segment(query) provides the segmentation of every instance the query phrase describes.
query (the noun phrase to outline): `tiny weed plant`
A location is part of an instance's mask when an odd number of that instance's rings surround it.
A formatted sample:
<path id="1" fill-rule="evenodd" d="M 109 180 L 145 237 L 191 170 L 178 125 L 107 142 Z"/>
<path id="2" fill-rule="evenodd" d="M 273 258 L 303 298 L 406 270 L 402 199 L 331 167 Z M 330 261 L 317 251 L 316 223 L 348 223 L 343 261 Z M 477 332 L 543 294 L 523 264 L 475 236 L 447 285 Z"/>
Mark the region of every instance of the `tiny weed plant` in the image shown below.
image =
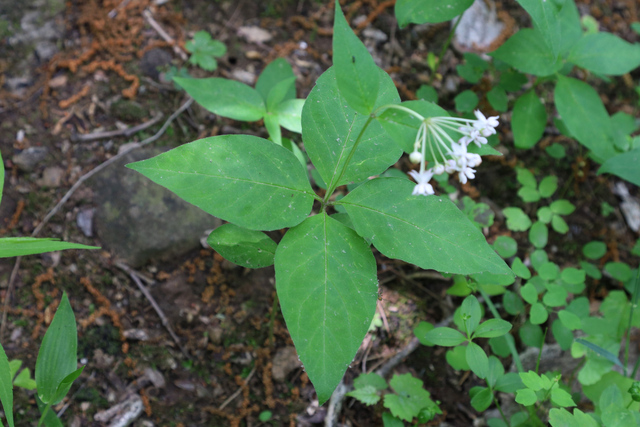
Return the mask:
<path id="1" fill-rule="evenodd" d="M 209 33 L 205 31 L 199 31 L 193 35 L 193 39 L 189 41 L 185 44 L 186 49 L 191 53 L 189 60 L 190 63 L 199 67 L 207 71 L 212 71 L 216 70 L 218 66 L 216 58 L 221 57 L 225 54 L 227 49 L 225 44 L 217 40 L 213 39 Z"/>

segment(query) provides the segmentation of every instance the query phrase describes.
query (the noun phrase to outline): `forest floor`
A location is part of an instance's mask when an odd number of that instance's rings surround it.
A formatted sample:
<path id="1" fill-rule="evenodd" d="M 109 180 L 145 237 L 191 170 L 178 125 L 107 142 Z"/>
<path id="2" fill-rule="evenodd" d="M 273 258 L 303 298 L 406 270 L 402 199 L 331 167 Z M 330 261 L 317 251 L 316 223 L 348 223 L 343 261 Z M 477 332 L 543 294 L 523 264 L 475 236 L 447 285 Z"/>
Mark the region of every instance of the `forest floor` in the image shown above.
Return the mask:
<path id="1" fill-rule="evenodd" d="M 70 251 L 23 258 L 12 280 L 15 259 L 0 260 L 0 298 L 7 308 L 0 339 L 11 360 L 19 359 L 33 371 L 39 345 L 64 290 L 68 294 L 78 322 L 79 357 L 86 368 L 63 403 L 56 407 L 66 426 L 107 425 L 103 411 L 134 396 L 143 402 L 143 410 L 133 426 L 312 425 L 323 422 L 326 408 L 318 407 L 313 388 L 298 361 L 279 309 L 273 325 L 274 342 L 268 340 L 275 293 L 273 268 L 249 270 L 228 263 L 210 249 L 197 248 L 167 261 L 158 256 L 132 271 L 120 266 L 118 253 L 105 246 L 99 234 L 87 236 L 78 225 L 78 215 L 100 203 L 90 186 L 83 183 L 37 235 L 103 247 L 94 251 Z M 0 55 L 0 139 L 6 174 L 0 219 L 2 236 L 29 236 L 80 177 L 117 154 L 123 145 L 149 137 L 187 100 L 186 94 L 161 78 L 153 61 L 190 72 L 194 77 L 219 76 L 252 83 L 266 64 L 279 57 L 287 58 L 296 72 L 298 98 L 306 97 L 320 74 L 331 65 L 332 1 L 307 1 L 72 0 L 65 3 L 43 0 L 0 8 Z M 595 175 L 596 167 L 585 158 L 578 144 L 559 135 L 548 136 L 532 151 L 515 150 L 508 126 L 499 128 L 503 157 L 483 163 L 473 184 L 458 186 L 456 194 L 487 203 L 496 211 L 496 222 L 485 231 L 490 244 L 500 235 L 510 235 L 526 246 L 526 233 L 509 233 L 499 210 L 518 204 L 514 167 L 523 166 L 559 176 L 559 187 L 578 209 L 567 219 L 572 231 L 551 241 L 557 263 L 569 262 L 582 245 L 596 237 L 608 243 L 610 260 L 627 260 L 638 235 L 629 231 L 611 189 L 614 179 Z M 449 23 L 399 30 L 393 15 L 393 1 L 349 0 L 342 5 L 349 22 L 364 37 L 379 63 L 393 77 L 403 99 L 415 99 L 420 84 L 432 84 L 440 93 L 440 105 L 452 110 L 455 93 L 468 88 L 485 94 L 491 86 L 486 79 L 474 86 L 459 79 L 454 68 L 462 62 L 462 53 L 450 48 L 438 69 L 440 77 L 433 76 L 426 63 L 428 52 L 439 52 L 450 31 Z M 435 323 L 451 315 L 460 300 L 446 293 L 452 281 L 437 274 L 427 274 L 407 264 L 385 258 L 376 252 L 381 290 L 376 326 L 371 330 L 344 380 L 349 385 L 359 373 L 375 370 L 411 342 L 414 327 L 423 320 Z M 482 416 L 469 405 L 468 389 L 481 383 L 475 376 L 454 369 L 445 361 L 445 348 L 420 347 L 393 369 L 396 374 L 409 372 L 423 380 L 433 399 L 441 402 L 442 412 L 429 425 L 469 426 Z M 169 148 L 207 136 L 248 131 L 266 137 L 262 123 L 245 124 L 211 115 L 195 104 L 173 122 L 153 145 Z M 636 43 L 639 37 L 627 29 L 638 18 L 632 1 L 583 1 L 579 2 L 581 12 L 593 14 L 603 28 Z M 60 33 L 52 56 L 45 49 L 23 49 L 8 42 L 28 13 L 40 12 Z M 229 48 L 212 74 L 186 63 L 184 44 L 198 30 L 206 30 Z M 624 111 L 638 118 L 637 96 L 630 85 L 604 82 L 600 92 L 610 113 Z M 338 419 L 346 426 L 381 426 L 382 403 L 369 407 L 347 398 Z M 37 412 L 33 394 L 20 389 L 14 405 L 21 426 L 34 425 Z M 498 2 L 499 14 L 506 19 L 505 37 L 529 22 L 515 2 Z M 84 141 L 79 136 L 147 123 L 160 113 L 163 118 L 134 135 Z M 142 278 L 176 335 L 174 339 L 132 277 Z M 47 155 L 21 167 L 15 157 L 31 148 L 45 147 Z M 560 140 L 569 154 L 560 162 L 545 156 L 544 147 Z M 606 280 L 590 283 L 590 298 L 601 299 L 615 283 Z M 175 50 L 150 24 L 144 10 L 177 44 Z M 123 100 L 133 102 L 131 111 L 114 113 L 113 105 Z M 405 172 L 410 164 L 404 158 L 395 166 Z M 273 413 L 268 422 L 258 420 L 264 410 Z M 600 216 L 605 203 L 612 208 L 606 219 Z M 494 116 L 484 98 L 480 109 Z M 44 8 L 59 6 L 47 15 Z"/>

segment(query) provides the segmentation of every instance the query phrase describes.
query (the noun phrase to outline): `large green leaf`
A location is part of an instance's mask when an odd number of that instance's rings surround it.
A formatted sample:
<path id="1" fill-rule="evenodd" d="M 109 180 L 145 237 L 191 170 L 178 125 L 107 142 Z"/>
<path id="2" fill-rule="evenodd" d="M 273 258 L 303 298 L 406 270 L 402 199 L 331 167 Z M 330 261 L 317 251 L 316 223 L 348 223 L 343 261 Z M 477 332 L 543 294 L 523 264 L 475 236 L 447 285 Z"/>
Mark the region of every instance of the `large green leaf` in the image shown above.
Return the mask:
<path id="1" fill-rule="evenodd" d="M 540 139 L 544 132 L 547 121 L 547 115 L 544 107 L 533 89 L 518 98 L 514 106 L 512 118 L 512 126 L 514 142 L 516 147 L 527 149 L 533 147 Z"/>
<path id="2" fill-rule="evenodd" d="M 286 129 L 294 132 L 301 133 L 302 129 L 301 121 L 301 117 L 305 100 L 303 99 L 289 99 L 277 105 L 274 109 L 272 113 L 277 116 L 280 125 Z"/>
<path id="3" fill-rule="evenodd" d="M 311 211 L 314 195 L 306 174 L 299 161 L 288 149 L 258 137 L 246 135 L 225 135 L 201 139 L 181 146 L 150 159 L 126 165 L 157 183 L 169 189 L 185 200 L 213 215 L 248 229 L 259 230 L 273 230 L 293 226 L 300 223 Z"/>
<path id="4" fill-rule="evenodd" d="M 299 356 L 322 404 L 329 398 L 353 359 L 371 323 L 375 310 L 377 298 L 377 280 L 375 259 L 367 243 L 352 230 L 341 223 L 322 213 L 311 217 L 287 232 L 279 244 L 275 256 L 276 287 L 283 315 Z"/>
<path id="5" fill-rule="evenodd" d="M 99 247 L 84 245 L 70 242 L 60 241 L 56 239 L 50 238 L 16 237 L 10 238 L 0 238 L 0 258 L 29 255 L 69 249 L 99 249 Z"/>
<path id="6" fill-rule="evenodd" d="M 174 81 L 177 83 L 204 108 L 218 115 L 236 120 L 249 121 L 256 121 L 262 118 L 265 113 L 265 102 L 256 90 L 242 83 L 236 81 L 223 78 L 213 78 L 197 79 L 174 77 Z"/>
<path id="7" fill-rule="evenodd" d="M 370 241 L 381 252 L 388 257 L 401 259 L 425 269 L 433 269 L 443 272 L 462 274 L 488 272 L 497 274 L 514 275 L 505 263 L 487 243 L 483 235 L 448 198 L 436 196 L 411 196 L 415 184 L 407 180 L 398 178 L 376 178 L 358 187 L 338 202 L 345 207 L 358 233 Z"/>
<path id="8" fill-rule="evenodd" d="M 222 255 L 226 259 L 236 264 L 249 268 L 262 268 L 273 264 L 277 244 L 263 232 L 253 230 L 249 230 L 229 223 L 221 226 L 212 231 L 207 238 L 207 242 L 211 247 Z"/>
<path id="9" fill-rule="evenodd" d="M 538 76 L 545 76 L 553 74 L 561 68 L 562 64 L 553 53 L 538 30 L 524 28 L 511 37 L 499 48 L 490 55 L 505 62 L 520 71 Z"/>
<path id="10" fill-rule="evenodd" d="M 555 1 L 525 0 L 518 0 L 518 3 L 528 12 L 532 19 L 536 28 L 549 48 L 555 60 L 558 56 L 561 46 L 561 28 L 558 15 L 559 9 Z"/>
<path id="11" fill-rule="evenodd" d="M 316 85 L 309 95 L 302 111 L 302 136 L 307 153 L 321 176 L 329 187 L 361 181 L 369 177 L 383 172 L 398 160 L 402 152 L 376 121 L 372 121 L 364 132 L 344 174 L 339 174 L 345 166 L 358 135 L 367 121 L 367 116 L 359 114 L 347 104 L 341 96 L 337 86 L 334 66 L 317 79 Z M 378 69 L 380 86 L 376 106 L 399 102 L 399 96 L 391 78 L 382 70 Z"/>
<path id="12" fill-rule="evenodd" d="M 564 56 L 583 35 L 579 12 L 574 1 L 565 1 L 558 15 L 558 19 L 560 27 L 560 55 Z"/>
<path id="13" fill-rule="evenodd" d="M 77 333 L 75 317 L 65 292 L 53 319 L 42 341 L 36 362 L 35 374 L 38 396 L 44 403 L 53 405 L 59 402 L 64 396 L 58 389 L 67 377 L 77 371 Z"/>
<path id="14" fill-rule="evenodd" d="M 554 93 L 554 98 L 557 109 L 565 125 L 571 133 L 579 142 L 592 151 L 598 161 L 602 162 L 616 155 L 612 138 L 613 132 L 609 116 L 597 92 L 589 85 L 576 79 L 562 76 L 558 76 L 558 80 Z"/>
<path id="15" fill-rule="evenodd" d="M 266 103 L 272 89 L 280 82 L 292 78 L 296 79 L 291 66 L 284 58 L 278 58 L 267 65 L 258 78 L 255 87 L 256 91 L 261 95 L 265 103 Z M 296 94 L 296 90 L 295 85 L 290 85 L 287 90 L 283 100 L 287 100 L 295 98 Z"/>
<path id="16" fill-rule="evenodd" d="M 575 44 L 571 50 L 567 60 L 583 68 L 596 73 L 608 75 L 621 75 L 629 72 L 640 66 L 640 44 L 632 44 L 610 33 L 602 32 L 591 34 L 586 34 Z"/>
<path id="17" fill-rule="evenodd" d="M 333 60 L 336 80 L 340 93 L 351 108 L 364 115 L 370 114 L 377 103 L 379 87 L 380 69 L 376 65 L 371 55 L 363 43 L 354 33 L 345 18 L 338 0 L 335 5 L 333 41 Z"/>
<path id="18" fill-rule="evenodd" d="M 436 23 L 448 21 L 462 13 L 471 6 L 474 0 L 449 0 L 445 1 L 423 0 L 397 0 L 395 7 L 395 13 L 398 24 L 401 28 L 405 27 L 409 23 L 421 24 L 426 23 Z"/>
<path id="19" fill-rule="evenodd" d="M 607 160 L 600 168 L 597 173 L 599 174 L 604 173 L 610 173 L 626 180 L 640 187 L 640 148 L 636 148 L 635 150 L 620 154 Z"/>
<path id="20" fill-rule="evenodd" d="M 10 427 L 14 427 L 13 410 L 13 386 L 10 366 L 8 360 L 7 356 L 1 344 L 0 345 L 0 399 L 7 422 Z"/>

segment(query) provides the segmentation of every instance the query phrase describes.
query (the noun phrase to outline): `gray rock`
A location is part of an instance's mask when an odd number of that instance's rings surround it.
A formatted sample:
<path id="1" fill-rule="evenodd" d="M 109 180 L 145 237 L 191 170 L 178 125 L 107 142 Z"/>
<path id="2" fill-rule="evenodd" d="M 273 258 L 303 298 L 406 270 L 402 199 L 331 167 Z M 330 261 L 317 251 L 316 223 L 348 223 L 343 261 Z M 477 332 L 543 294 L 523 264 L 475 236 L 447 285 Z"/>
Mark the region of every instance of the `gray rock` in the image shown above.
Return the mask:
<path id="1" fill-rule="evenodd" d="M 30 147 L 15 155 L 14 155 L 12 159 L 13 163 L 17 165 L 22 171 L 29 172 L 33 171 L 36 165 L 46 158 L 49 150 L 45 147 L 39 147 Z"/>
<path id="2" fill-rule="evenodd" d="M 155 48 L 145 52 L 140 62 L 140 68 L 144 74 L 154 79 L 158 79 L 160 70 L 161 67 L 169 65 L 172 59 L 172 55 L 166 51 L 160 48 Z"/>
<path id="3" fill-rule="evenodd" d="M 84 208 L 79 211 L 77 215 L 76 220 L 77 225 L 85 236 L 89 237 L 93 237 L 93 221 L 96 209 L 94 208 Z"/>
<path id="4" fill-rule="evenodd" d="M 112 103 L 110 110 L 114 117 L 120 120 L 127 121 L 138 121 L 146 117 L 147 117 L 148 113 L 140 104 L 134 101 L 126 100 L 120 100 Z"/>
<path id="5" fill-rule="evenodd" d="M 279 349 L 276 353 L 273 358 L 272 374 L 274 381 L 281 382 L 285 380 L 287 375 L 301 366 L 301 364 L 294 347 L 290 346 Z"/>
<path id="6" fill-rule="evenodd" d="M 43 173 L 42 179 L 38 181 L 38 184 L 43 187 L 56 188 L 60 186 L 65 170 L 57 166 L 46 167 Z"/>
<path id="7" fill-rule="evenodd" d="M 169 191 L 134 171 L 123 167 L 127 163 L 150 158 L 160 153 L 160 149 L 140 149 L 129 154 L 121 161 L 113 165 L 90 184 L 94 190 L 94 199 L 97 209 L 94 224 L 95 230 L 105 246 L 133 267 L 139 267 L 152 258 L 164 260 L 172 259 L 200 245 L 199 239 L 203 231 L 220 225 L 221 221 L 179 198 Z"/>

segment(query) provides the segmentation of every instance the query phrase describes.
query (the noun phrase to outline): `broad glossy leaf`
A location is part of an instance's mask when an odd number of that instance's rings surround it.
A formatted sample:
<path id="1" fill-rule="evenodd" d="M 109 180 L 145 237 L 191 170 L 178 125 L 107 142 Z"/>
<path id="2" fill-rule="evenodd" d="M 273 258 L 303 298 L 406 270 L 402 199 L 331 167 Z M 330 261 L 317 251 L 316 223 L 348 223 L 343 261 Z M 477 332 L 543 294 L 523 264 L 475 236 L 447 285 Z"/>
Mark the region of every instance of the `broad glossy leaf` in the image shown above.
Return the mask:
<path id="1" fill-rule="evenodd" d="M 599 168 L 597 174 L 608 173 L 613 174 L 634 184 L 640 187 L 640 148 L 636 148 L 635 150 L 620 154 L 610 158 Z"/>
<path id="2" fill-rule="evenodd" d="M 401 259 L 423 268 L 458 274 L 469 274 L 485 272 L 513 276 L 512 272 L 504 262 L 487 243 L 483 235 L 449 199 L 437 196 L 411 196 L 414 184 L 406 180 L 397 178 L 377 178 L 360 186 L 339 201 L 346 209 L 358 233 L 370 241 L 377 249 L 388 257 Z"/>
<path id="3" fill-rule="evenodd" d="M 1 344 L 0 345 L 0 399 L 7 422 L 10 427 L 14 427 L 13 410 L 13 388 L 10 365 L 6 354 Z M 0 158 L 0 164 L 2 161 Z"/>
<path id="4" fill-rule="evenodd" d="M 44 403 L 53 405 L 59 402 L 65 395 L 59 396 L 58 391 L 61 384 L 69 375 L 77 371 L 77 333 L 75 317 L 65 292 L 53 319 L 42 341 L 36 362 L 35 374 L 38 396 Z"/>
<path id="5" fill-rule="evenodd" d="M 559 8 L 555 1 L 521 0 L 517 1 L 530 15 L 534 23 L 536 28 L 542 36 L 542 38 L 546 43 L 555 58 L 557 58 L 561 47 L 561 28 L 558 14 Z"/>
<path id="6" fill-rule="evenodd" d="M 258 78 L 254 89 L 260 94 L 266 104 L 269 94 L 269 92 L 280 82 L 295 76 L 291 66 L 284 58 L 278 58 L 267 65 Z M 296 90 L 295 85 L 291 85 L 288 89 L 284 98 L 286 100 L 295 98 L 296 94 Z"/>
<path id="7" fill-rule="evenodd" d="M 402 28 L 411 23 L 419 24 L 430 23 L 437 23 L 451 20 L 462 13 L 471 6 L 474 0 L 451 0 L 443 1 L 421 0 L 398 0 L 395 5 L 395 14 L 398 21 L 398 25 Z"/>
<path id="8" fill-rule="evenodd" d="M 534 90 L 532 90 L 519 97 L 515 104 L 513 109 L 512 124 L 514 143 L 516 147 L 525 149 L 533 147 L 540 139 L 544 132 L 547 121 L 547 115 L 544 107 Z"/>
<path id="9" fill-rule="evenodd" d="M 402 153 L 400 149 L 376 121 L 372 121 L 366 129 L 352 158 L 348 159 L 358 135 L 367 121 L 367 116 L 358 113 L 348 105 L 339 93 L 335 75 L 335 67 L 331 67 L 317 80 L 316 85 L 309 95 L 302 111 L 303 139 L 309 157 L 329 187 L 362 181 L 373 175 L 380 174 L 399 159 Z M 396 88 L 391 79 L 383 70 L 378 69 L 380 86 L 376 106 L 398 103 L 399 99 Z M 350 163 L 341 177 L 340 175 L 347 161 Z"/>
<path id="10" fill-rule="evenodd" d="M 583 145 L 593 152 L 599 162 L 605 161 L 617 154 L 614 146 L 612 137 L 613 133 L 610 118 L 597 92 L 588 84 L 569 77 L 558 76 L 558 80 L 554 93 L 554 98 L 557 109 L 564 123 L 573 136 Z"/>
<path id="11" fill-rule="evenodd" d="M 226 259 L 236 264 L 249 268 L 262 268 L 273 264 L 277 244 L 269 237 L 261 231 L 249 230 L 230 223 L 218 227 L 209 234 L 206 242 Z"/>
<path id="12" fill-rule="evenodd" d="M 169 189 L 188 202 L 217 217 L 248 229 L 261 230 L 273 230 L 293 226 L 299 223 L 310 213 L 314 197 L 306 172 L 301 166 L 299 161 L 289 150 L 264 139 L 247 135 L 224 135 L 201 139 L 178 147 L 150 159 L 127 165 L 153 181 Z"/>
<path id="13" fill-rule="evenodd" d="M 177 83 L 204 108 L 218 115 L 236 120 L 247 121 L 256 121 L 263 117 L 266 111 L 265 106 L 265 102 L 257 91 L 245 84 L 236 81 L 223 78 L 215 78 L 195 79 L 174 77 L 174 81 Z"/>
<path id="14" fill-rule="evenodd" d="M 307 219 L 299 225 L 289 230 L 278 245 L 275 258 L 276 286 L 283 315 L 297 351 L 308 375 L 316 390 L 320 402 L 324 403 L 331 395 L 356 353 L 371 323 L 375 310 L 377 298 L 377 279 L 375 259 L 368 244 L 352 230 L 341 223 L 322 213 Z"/>
<path id="15" fill-rule="evenodd" d="M 0 258 L 29 255 L 69 249 L 101 249 L 98 247 L 85 245 L 62 241 L 51 238 L 16 237 L 15 237 L 9 238 L 0 238 Z"/>
<path id="16" fill-rule="evenodd" d="M 304 99 L 290 99 L 279 104 L 273 109 L 273 114 L 277 115 L 280 125 L 286 129 L 298 133 L 302 133 L 302 128 L 301 119 L 303 108 L 305 101 Z"/>
<path id="17" fill-rule="evenodd" d="M 545 42 L 544 38 L 538 30 L 524 28 L 519 31 L 508 39 L 503 45 L 491 54 L 494 58 L 500 59 L 520 71 L 542 77 L 556 73 L 562 67 L 562 63 L 558 61 L 556 57 Z"/>
<path id="18" fill-rule="evenodd" d="M 333 41 L 333 61 L 338 90 L 352 109 L 363 115 L 368 115 L 373 111 L 378 99 L 380 72 L 371 55 L 360 39 L 355 34 L 344 17 L 340 4 L 335 0 L 335 7 Z"/>
<path id="19" fill-rule="evenodd" d="M 609 75 L 622 75 L 631 71 L 640 66 L 640 44 L 632 44 L 610 33 L 602 32 L 597 33 L 586 34 L 574 45 L 569 54 L 568 61 L 595 73 Z"/>

